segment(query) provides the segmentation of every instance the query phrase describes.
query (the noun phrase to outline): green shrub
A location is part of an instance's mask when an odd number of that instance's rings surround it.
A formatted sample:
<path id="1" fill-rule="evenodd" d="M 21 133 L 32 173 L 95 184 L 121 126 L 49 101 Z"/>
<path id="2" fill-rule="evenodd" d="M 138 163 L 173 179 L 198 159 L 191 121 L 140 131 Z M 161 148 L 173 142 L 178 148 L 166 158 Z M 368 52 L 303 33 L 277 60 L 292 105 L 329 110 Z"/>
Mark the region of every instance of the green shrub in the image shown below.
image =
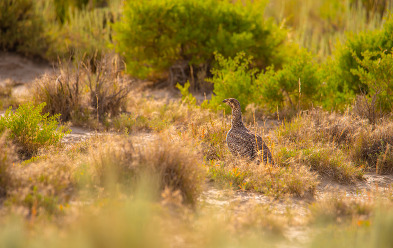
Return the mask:
<path id="1" fill-rule="evenodd" d="M 364 107 L 364 110 L 357 108 L 358 112 L 362 115 L 362 112 L 365 112 L 362 117 L 367 117 L 371 123 L 375 123 L 378 116 L 391 112 L 393 108 L 392 100 L 393 100 L 391 93 L 393 89 L 393 53 L 386 54 L 385 52 L 373 52 L 367 51 L 362 53 L 363 58 L 362 60 L 354 54 L 354 56 L 359 66 L 357 69 L 352 69 L 351 72 L 355 75 L 359 77 L 361 83 L 367 87 L 367 93 L 363 92 L 364 97 L 362 98 Z"/>
<path id="2" fill-rule="evenodd" d="M 0 3 L 0 49 L 22 53 L 28 55 L 41 55 L 45 52 L 47 43 L 44 31 L 44 26 L 42 18 L 35 12 L 35 4 L 33 0 L 2 0 Z"/>
<path id="3" fill-rule="evenodd" d="M 225 1 L 172 0 L 134 1 L 128 0 L 125 4 L 122 20 L 115 24 L 116 50 L 126 58 L 128 72 L 139 77 L 157 77 L 162 78 L 178 69 L 184 74 L 193 74 L 191 78 L 196 78 L 201 70 L 209 69 L 214 58 L 212 54 L 216 51 L 226 57 L 232 57 L 241 51 L 253 56 L 258 67 L 265 67 L 272 64 L 281 65 L 284 51 L 280 49 L 285 38 L 285 31 L 277 27 L 270 21 L 266 21 L 263 16 L 263 6 L 257 3 L 232 3 Z M 172 83 L 176 83 L 175 78 Z"/>
<path id="4" fill-rule="evenodd" d="M 364 58 L 364 52 L 368 51 L 373 52 L 382 52 L 391 53 L 393 46 L 393 18 L 390 17 L 384 25 L 382 29 L 374 31 L 362 32 L 358 34 L 349 34 L 347 40 L 343 45 L 338 46 L 334 55 L 334 60 L 330 62 L 328 67 L 325 69 L 327 70 L 326 79 L 329 87 L 334 94 L 340 95 L 345 97 L 346 102 L 349 102 L 355 97 L 353 96 L 369 90 L 366 84 L 360 80 L 359 75 L 353 72 L 359 68 L 364 66 L 360 63 Z M 380 55 L 368 57 L 371 60 L 377 60 L 382 57 Z"/>
<path id="5" fill-rule="evenodd" d="M 285 108 L 290 109 L 308 108 L 321 97 L 318 93 L 320 88 L 320 82 L 318 72 L 318 67 L 314 64 L 312 55 L 304 50 L 298 50 L 295 56 L 289 58 L 289 62 L 283 64 L 282 69 L 275 71 L 273 67 L 268 67 L 266 71 L 260 73 L 255 69 L 250 69 L 252 58 L 246 58 L 244 53 L 239 53 L 236 57 L 227 59 L 220 55 L 215 56 L 221 68 L 212 70 L 213 78 L 208 80 L 214 84 L 214 93 L 209 105 L 215 108 L 222 104 L 223 99 L 231 97 L 239 99 L 243 111 L 249 103 L 256 103 L 260 106 L 266 107 L 272 112 L 276 110 Z"/>
<path id="6" fill-rule="evenodd" d="M 0 129 L 5 128 L 9 130 L 9 138 L 15 142 L 20 149 L 21 153 L 28 156 L 34 154 L 41 148 L 56 144 L 61 141 L 64 135 L 71 131 L 63 132 L 63 126 L 58 131 L 58 121 L 59 115 L 55 115 L 51 117 L 48 117 L 49 113 L 42 115 L 41 112 L 45 105 L 45 103 L 35 106 L 30 103 L 19 105 L 19 107 L 14 113 L 10 107 L 6 112 L 4 116 L 0 118 Z"/>
<path id="7" fill-rule="evenodd" d="M 259 103 L 260 105 L 268 107 L 271 112 L 278 108 L 283 109 L 305 109 L 311 107 L 314 103 L 320 99 L 320 81 L 318 77 L 318 67 L 315 63 L 313 56 L 305 50 L 299 50 L 296 55 L 293 56 L 289 62 L 284 64 L 282 69 L 275 71 L 273 67 L 269 67 L 264 73 L 259 74 L 254 91 L 255 101 Z"/>
<path id="8" fill-rule="evenodd" d="M 229 98 L 236 98 L 241 104 L 242 110 L 244 111 L 247 105 L 256 101 L 253 97 L 258 94 L 253 91 L 258 89 L 255 88 L 255 80 L 258 70 L 254 69 L 250 69 L 251 57 L 246 58 L 244 53 L 239 53 L 233 59 L 231 58 L 226 59 L 221 55 L 217 54 L 216 59 L 219 65 L 219 69 L 212 69 L 213 78 L 208 79 L 214 86 L 212 98 L 208 105 L 215 109 L 222 106 L 222 100 Z M 228 111 L 231 108 L 227 108 Z"/>

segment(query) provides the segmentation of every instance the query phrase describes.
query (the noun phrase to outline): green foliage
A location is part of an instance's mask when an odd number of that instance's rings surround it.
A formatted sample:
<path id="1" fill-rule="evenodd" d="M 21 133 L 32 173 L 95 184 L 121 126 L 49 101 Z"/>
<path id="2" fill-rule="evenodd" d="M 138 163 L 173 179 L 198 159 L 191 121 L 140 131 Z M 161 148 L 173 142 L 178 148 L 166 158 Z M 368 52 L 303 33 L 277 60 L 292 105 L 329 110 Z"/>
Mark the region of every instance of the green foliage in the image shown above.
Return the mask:
<path id="1" fill-rule="evenodd" d="M 19 106 L 19 107 L 14 113 L 10 107 L 6 112 L 4 116 L 0 118 L 0 129 L 4 127 L 9 130 L 9 138 L 15 141 L 15 143 L 20 147 L 22 154 L 31 155 L 37 152 L 41 148 L 56 144 L 61 141 L 64 135 L 71 131 L 63 132 L 63 126 L 58 131 L 58 121 L 59 115 L 55 115 L 51 117 L 48 117 L 49 113 L 41 115 L 42 110 L 45 106 L 45 102 L 35 107 L 32 103 L 28 103 Z"/>
<path id="2" fill-rule="evenodd" d="M 182 101 L 192 105 L 195 105 L 196 103 L 196 99 L 189 91 L 190 84 L 188 80 L 184 85 L 184 86 L 178 83 L 176 84 L 176 88 L 179 89 L 180 92 L 182 96 Z"/>
<path id="3" fill-rule="evenodd" d="M 210 107 L 216 109 L 220 106 L 222 106 L 222 100 L 229 98 L 237 98 L 241 104 L 242 110 L 244 110 L 248 104 L 256 100 L 252 97 L 258 94 L 254 92 L 255 78 L 258 70 L 254 69 L 249 69 L 252 57 L 247 58 L 244 53 L 239 53 L 233 59 L 231 58 L 226 59 L 222 55 L 216 54 L 216 59 L 219 65 L 219 69 L 213 69 L 212 71 L 213 77 L 209 81 L 214 84 L 214 95 L 209 103 Z"/>
<path id="4" fill-rule="evenodd" d="M 139 77 L 166 77 L 162 72 L 167 72 L 174 65 L 178 63 L 185 63 L 196 68 L 210 66 L 214 58 L 212 54 L 216 51 L 226 57 L 232 57 L 241 51 L 253 56 L 258 67 L 264 67 L 272 64 L 280 65 L 283 57 L 281 49 L 285 36 L 285 31 L 276 27 L 273 23 L 264 19 L 263 14 L 264 4 L 256 3 L 232 3 L 225 1 L 172 0 L 134 1 L 129 0 L 125 3 L 123 16 L 121 21 L 115 24 L 116 36 L 116 50 L 126 58 L 128 72 Z"/>
<path id="5" fill-rule="evenodd" d="M 44 24 L 42 18 L 35 12 L 35 4 L 33 0 L 2 0 L 0 3 L 0 49 L 5 50 L 19 52 L 28 55 L 41 55 L 45 52 L 47 43 L 44 31 Z"/>
<path id="6" fill-rule="evenodd" d="M 299 108 L 303 109 L 311 106 L 313 102 L 320 99 L 318 92 L 320 88 L 320 82 L 318 72 L 318 66 L 314 64 L 313 58 L 311 54 L 304 50 L 299 50 L 294 57 L 290 56 L 289 62 L 283 64 L 282 69 L 275 71 L 273 67 L 268 67 L 266 71 L 259 73 L 257 69 L 250 69 L 252 58 L 246 58 L 244 53 L 240 53 L 234 58 L 225 59 L 222 55 L 217 55 L 216 57 L 221 69 L 212 69 L 213 77 L 210 81 L 214 84 L 214 94 L 210 103 L 211 107 L 216 108 L 220 105 L 223 99 L 231 97 L 238 99 L 240 101 L 243 111 L 249 103 L 256 103 L 261 106 L 266 107 L 271 111 L 275 111 L 277 107 L 282 108 L 294 109 Z"/>
<path id="7" fill-rule="evenodd" d="M 352 74 L 358 76 L 361 83 L 366 86 L 368 90 L 367 95 L 370 101 L 375 95 L 375 102 L 374 104 L 378 106 L 380 111 L 385 112 L 390 112 L 393 108 L 392 102 L 393 98 L 392 96 L 393 86 L 393 53 L 375 52 L 366 51 L 361 53 L 363 59 L 361 59 L 354 54 L 356 61 L 360 66 L 356 69 L 351 69 Z"/>
<path id="8" fill-rule="evenodd" d="M 318 77 L 318 66 L 315 64 L 313 56 L 305 50 L 299 50 L 297 55 L 292 56 L 289 62 L 284 64 L 282 69 L 275 71 L 273 67 L 269 67 L 265 72 L 260 74 L 256 82 L 257 86 L 254 92 L 256 100 L 260 104 L 268 107 L 272 111 L 276 110 L 278 105 L 279 108 L 300 109 L 304 109 L 312 106 L 313 102 L 319 100 L 320 96 L 319 91 L 320 85 L 320 81 Z"/>
<path id="9" fill-rule="evenodd" d="M 343 45 L 338 46 L 334 55 L 335 60 L 330 62 L 329 66 L 326 68 L 327 72 L 326 73 L 328 86 L 335 95 L 335 91 L 338 95 L 345 96 L 347 102 L 351 101 L 354 95 L 369 91 L 367 84 L 359 78 L 359 73 L 355 73 L 359 66 L 364 68 L 364 63 L 370 63 L 368 61 L 361 63 L 364 58 L 364 52 L 368 51 L 373 52 L 379 52 L 383 51 L 387 53 L 391 53 L 393 46 L 393 18 L 390 17 L 384 25 L 382 29 L 374 31 L 364 32 L 357 34 L 349 34 L 347 40 Z M 375 56 L 375 54 L 367 58 L 370 60 L 378 60 L 381 55 Z"/>

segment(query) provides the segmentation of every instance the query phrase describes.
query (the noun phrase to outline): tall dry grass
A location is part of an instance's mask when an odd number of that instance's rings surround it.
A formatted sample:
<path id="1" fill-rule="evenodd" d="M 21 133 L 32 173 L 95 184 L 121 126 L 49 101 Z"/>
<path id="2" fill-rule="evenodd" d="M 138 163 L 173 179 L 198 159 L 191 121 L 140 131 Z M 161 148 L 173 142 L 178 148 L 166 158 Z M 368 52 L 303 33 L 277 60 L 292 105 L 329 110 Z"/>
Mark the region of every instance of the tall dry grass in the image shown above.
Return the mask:
<path id="1" fill-rule="evenodd" d="M 52 115 L 59 114 L 62 121 L 71 121 L 75 124 L 89 124 L 93 120 L 103 122 L 108 118 L 113 118 L 120 114 L 125 108 L 132 83 L 131 79 L 123 74 L 121 70 L 122 64 L 118 56 L 114 55 L 106 55 L 99 59 L 95 57 L 94 64 L 86 63 L 82 61 L 76 62 L 59 62 L 59 75 L 47 75 L 36 80 L 33 88 L 32 97 L 36 103 L 46 102 L 46 106 L 44 110 Z"/>

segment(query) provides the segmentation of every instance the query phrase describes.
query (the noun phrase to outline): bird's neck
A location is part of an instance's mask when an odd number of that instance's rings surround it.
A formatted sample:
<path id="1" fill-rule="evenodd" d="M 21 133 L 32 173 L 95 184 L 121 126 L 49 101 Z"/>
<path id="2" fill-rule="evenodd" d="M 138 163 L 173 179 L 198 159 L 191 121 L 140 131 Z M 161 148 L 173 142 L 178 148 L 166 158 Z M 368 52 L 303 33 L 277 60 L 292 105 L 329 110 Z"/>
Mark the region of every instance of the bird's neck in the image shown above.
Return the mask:
<path id="1" fill-rule="evenodd" d="M 240 108 L 235 108 L 233 109 L 232 110 L 232 128 L 237 127 L 245 126 L 244 125 L 242 121 L 242 117 L 241 110 Z"/>

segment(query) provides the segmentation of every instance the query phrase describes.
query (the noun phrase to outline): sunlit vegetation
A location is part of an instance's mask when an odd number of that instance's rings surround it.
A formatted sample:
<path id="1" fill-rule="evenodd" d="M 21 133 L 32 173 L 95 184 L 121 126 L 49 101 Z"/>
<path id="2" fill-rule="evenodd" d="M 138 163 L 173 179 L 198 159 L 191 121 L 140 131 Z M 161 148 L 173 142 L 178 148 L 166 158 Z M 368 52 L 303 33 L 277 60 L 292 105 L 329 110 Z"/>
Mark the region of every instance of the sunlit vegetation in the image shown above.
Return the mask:
<path id="1" fill-rule="evenodd" d="M 65 247 L 266 247 L 296 246 L 303 247 L 391 247 L 393 226 L 392 212 L 393 138 L 392 102 L 393 78 L 393 21 L 391 0 L 285 0 L 281 1 L 117 0 L 2 0 L 0 4 L 0 50 L 53 64 L 53 72 L 36 78 L 25 90 L 29 93 L 22 99 L 13 94 L 16 86 L 25 87 L 24 83 L 11 80 L 0 81 L 0 227 L 0 246 L 25 247 L 36 246 Z M 274 164 L 260 164 L 230 154 L 226 142 L 226 135 L 231 126 L 230 109 L 222 104 L 222 100 L 231 96 L 240 100 L 245 126 L 263 138 L 273 154 Z M 70 138 L 74 129 L 83 130 L 79 138 Z"/>

